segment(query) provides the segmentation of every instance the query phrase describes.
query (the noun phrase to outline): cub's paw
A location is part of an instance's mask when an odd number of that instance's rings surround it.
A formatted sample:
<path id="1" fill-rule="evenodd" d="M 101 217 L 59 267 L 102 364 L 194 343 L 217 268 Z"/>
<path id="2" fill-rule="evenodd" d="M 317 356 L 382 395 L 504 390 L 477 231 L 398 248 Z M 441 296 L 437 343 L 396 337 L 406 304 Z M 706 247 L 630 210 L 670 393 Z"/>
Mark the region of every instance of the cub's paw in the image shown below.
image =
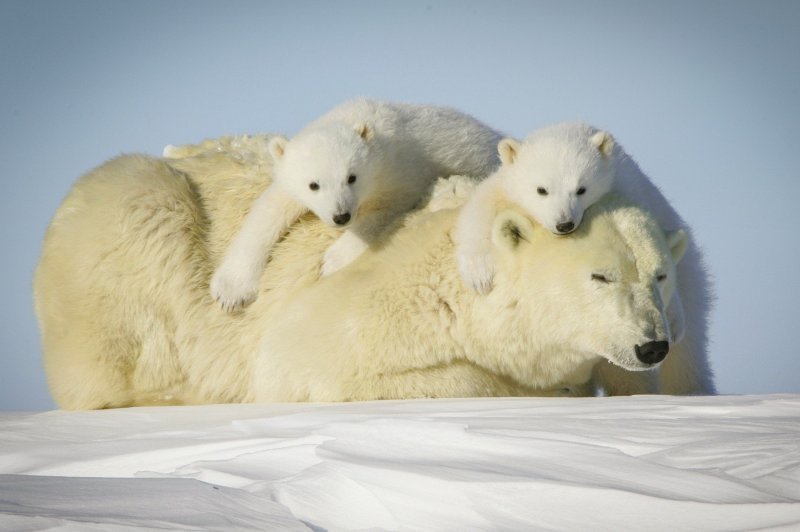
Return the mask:
<path id="1" fill-rule="evenodd" d="M 479 294 L 485 294 L 491 291 L 493 287 L 494 269 L 490 254 L 460 252 L 458 255 L 458 265 L 461 276 L 466 286 L 472 289 Z"/>
<path id="2" fill-rule="evenodd" d="M 345 233 L 328 248 L 324 254 L 321 272 L 321 277 L 325 277 L 343 268 L 352 262 L 364 252 L 368 247 L 368 245 L 356 237 L 352 236 L 348 233 Z"/>
<path id="3" fill-rule="evenodd" d="M 215 272 L 210 285 L 210 291 L 212 296 L 221 306 L 225 311 L 232 312 L 244 307 L 255 301 L 258 295 L 258 277 L 251 274 L 242 274 L 241 272 L 228 268 L 223 265 Z"/>

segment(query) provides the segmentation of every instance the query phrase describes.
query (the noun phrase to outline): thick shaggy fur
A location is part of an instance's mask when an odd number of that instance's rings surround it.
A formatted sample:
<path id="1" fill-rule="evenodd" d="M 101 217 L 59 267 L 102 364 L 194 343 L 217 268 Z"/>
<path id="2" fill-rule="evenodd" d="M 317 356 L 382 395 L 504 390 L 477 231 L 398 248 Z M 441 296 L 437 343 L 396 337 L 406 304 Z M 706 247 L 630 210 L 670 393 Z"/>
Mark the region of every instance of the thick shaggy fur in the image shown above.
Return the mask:
<path id="1" fill-rule="evenodd" d="M 183 159 L 164 160 L 141 156 L 121 156 L 82 177 L 59 208 L 46 235 L 34 286 L 35 305 L 42 332 L 46 371 L 53 397 L 63 409 L 85 409 L 155 404 L 189 404 L 260 401 L 333 401 L 390 398 L 524 395 L 590 395 L 599 387 L 621 391 L 633 375 L 628 392 L 659 391 L 639 378 L 650 365 L 638 361 L 634 347 L 649 341 L 671 340 L 664 308 L 674 291 L 675 267 L 686 245 L 684 233 L 664 234 L 647 212 L 611 198 L 590 210 L 580 230 L 568 237 L 555 237 L 514 208 L 502 210 L 495 220 L 492 239 L 497 267 L 496 288 L 484 297 L 463 286 L 455 261 L 453 235 L 458 209 L 421 210 L 406 217 L 393 235 L 338 273 L 319 279 L 324 251 L 340 234 L 311 215 L 301 218 L 275 248 L 259 284 L 260 297 L 249 308 L 235 313 L 223 312 L 207 292 L 211 275 L 246 214 L 240 207 L 251 203 L 270 183 L 270 159 L 254 164 L 238 152 L 200 150 Z M 618 373 L 604 371 L 605 359 L 625 368 Z M 668 356 L 684 356 L 678 343 Z"/>

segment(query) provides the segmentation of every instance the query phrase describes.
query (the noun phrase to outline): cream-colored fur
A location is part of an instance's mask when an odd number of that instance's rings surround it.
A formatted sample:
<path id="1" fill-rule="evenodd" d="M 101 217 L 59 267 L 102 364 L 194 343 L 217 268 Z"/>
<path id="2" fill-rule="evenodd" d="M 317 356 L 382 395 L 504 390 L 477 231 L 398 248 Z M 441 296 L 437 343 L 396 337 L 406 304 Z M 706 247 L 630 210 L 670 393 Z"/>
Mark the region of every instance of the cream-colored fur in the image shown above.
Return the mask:
<path id="1" fill-rule="evenodd" d="M 80 178 L 57 211 L 46 236 L 34 284 L 36 310 L 42 332 L 46 371 L 53 396 L 62 409 L 84 409 L 138 405 L 268 401 L 331 401 L 392 398 L 523 395 L 588 395 L 607 384 L 636 393 L 657 391 L 648 371 L 603 372 L 605 360 L 634 371 L 651 367 L 636 358 L 635 345 L 670 338 L 664 310 L 675 286 L 655 279 L 665 271 L 672 279 L 686 243 L 684 233 L 664 234 L 647 212 L 611 198 L 592 208 L 578 232 L 565 238 L 552 235 L 511 206 L 496 217 L 492 239 L 497 268 L 495 289 L 484 297 L 463 286 L 454 258 L 453 232 L 458 211 L 459 180 L 445 182 L 434 196 L 435 213 L 426 208 L 408 216 L 393 236 L 340 272 L 319 279 L 324 250 L 341 234 L 309 214 L 300 219 L 277 245 L 259 283 L 260 297 L 248 308 L 233 314 L 222 311 L 208 293 L 209 279 L 246 214 L 240 207 L 251 203 L 270 183 L 269 161 L 252 164 L 233 152 L 199 147 L 185 158 L 157 159 L 144 156 L 120 156 Z M 604 274 L 607 283 L 592 277 Z"/>

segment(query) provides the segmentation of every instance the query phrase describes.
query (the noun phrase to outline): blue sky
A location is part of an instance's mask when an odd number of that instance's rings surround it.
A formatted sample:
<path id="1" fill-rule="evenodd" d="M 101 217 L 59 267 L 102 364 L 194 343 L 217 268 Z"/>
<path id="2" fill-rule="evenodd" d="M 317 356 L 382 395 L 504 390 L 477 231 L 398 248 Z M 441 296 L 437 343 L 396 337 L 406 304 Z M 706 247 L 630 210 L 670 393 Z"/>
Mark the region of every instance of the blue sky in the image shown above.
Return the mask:
<path id="1" fill-rule="evenodd" d="M 0 198 L 1 289 L 6 302 L 0 308 L 0 409 L 52 409 L 42 369 L 39 338 L 31 303 L 30 284 L 46 225 L 75 178 L 107 159 L 127 151 L 159 154 L 163 146 L 234 133 L 279 132 L 290 134 L 341 101 L 358 96 L 455 106 L 516 137 L 557 121 L 582 120 L 610 130 L 694 228 L 716 282 L 717 304 L 712 317 L 710 357 L 721 393 L 800 392 L 800 352 L 793 334 L 798 322 L 800 238 L 800 172 L 796 161 L 797 127 L 800 122 L 800 3 L 771 1 L 641 2 L 468 2 L 301 2 L 11 1 L 0 3 L 0 166 L 5 193 Z"/>

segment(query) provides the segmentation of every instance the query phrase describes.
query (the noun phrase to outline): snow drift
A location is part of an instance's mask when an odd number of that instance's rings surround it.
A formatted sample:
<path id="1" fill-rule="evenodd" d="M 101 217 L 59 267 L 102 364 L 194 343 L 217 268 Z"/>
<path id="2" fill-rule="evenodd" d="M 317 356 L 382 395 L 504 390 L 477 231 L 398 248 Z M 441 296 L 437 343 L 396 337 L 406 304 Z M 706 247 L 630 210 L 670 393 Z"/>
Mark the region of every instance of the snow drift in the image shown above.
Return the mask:
<path id="1" fill-rule="evenodd" d="M 800 395 L 675 397 L 653 396 L 574 399 L 524 398 L 395 401 L 328 404 L 286 404 L 143 408 L 84 412 L 0 413 L 0 529 L 127 530 L 133 528 L 189 530 L 353 530 L 534 530 L 538 529 L 647 530 L 702 530 L 795 529 L 800 525 Z"/>

